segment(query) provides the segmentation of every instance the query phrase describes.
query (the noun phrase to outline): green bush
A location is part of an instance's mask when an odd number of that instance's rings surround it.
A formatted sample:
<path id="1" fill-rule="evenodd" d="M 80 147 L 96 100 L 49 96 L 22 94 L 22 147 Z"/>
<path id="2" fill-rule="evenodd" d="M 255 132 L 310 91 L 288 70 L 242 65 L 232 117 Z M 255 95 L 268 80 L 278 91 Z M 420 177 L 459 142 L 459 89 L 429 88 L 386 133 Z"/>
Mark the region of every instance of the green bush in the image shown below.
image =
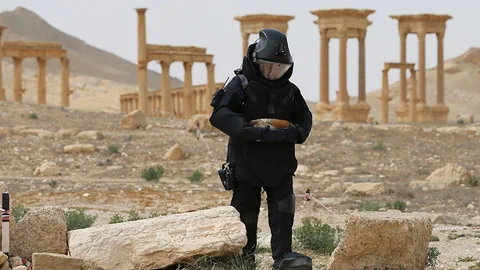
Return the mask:
<path id="1" fill-rule="evenodd" d="M 65 212 L 65 214 L 67 221 L 67 231 L 81 229 L 90 227 L 95 221 L 97 217 L 98 216 L 94 216 L 86 214 L 84 209 L 78 210 L 74 209 L 76 210 L 72 210 Z"/>
<path id="2" fill-rule="evenodd" d="M 468 267 L 468 270 L 480 270 L 480 262 L 479 262 L 475 263 L 475 264 Z"/>
<path id="3" fill-rule="evenodd" d="M 163 215 L 159 213 L 154 211 L 155 212 L 151 212 L 148 217 L 149 218 L 153 218 L 158 217 Z"/>
<path id="4" fill-rule="evenodd" d="M 431 235 L 430 242 L 435 242 L 440 241 L 438 236 L 434 235 Z"/>
<path id="5" fill-rule="evenodd" d="M 361 203 L 359 209 L 361 211 L 378 211 L 381 207 L 379 203 L 375 202 L 364 202 L 366 203 Z"/>
<path id="6" fill-rule="evenodd" d="M 114 214 L 110 219 L 109 225 L 110 224 L 114 224 L 121 223 L 125 222 L 124 218 L 120 215 L 118 214 Z"/>
<path id="7" fill-rule="evenodd" d="M 192 182 L 199 182 L 203 181 L 204 177 L 202 172 L 198 170 L 196 170 L 192 175 L 188 177 L 188 181 L 189 180 Z"/>
<path id="8" fill-rule="evenodd" d="M 394 209 L 399 210 L 403 212 L 404 212 L 407 206 L 406 202 L 396 200 L 393 204 L 391 203 L 387 203 L 385 208 L 390 209 Z"/>
<path id="9" fill-rule="evenodd" d="M 28 116 L 29 119 L 38 119 L 38 117 L 36 113 L 30 113 Z"/>
<path id="10" fill-rule="evenodd" d="M 128 221 L 134 221 L 144 219 L 144 217 L 142 217 L 134 210 L 132 210 L 128 212 L 127 222 Z"/>
<path id="11" fill-rule="evenodd" d="M 11 209 L 11 213 L 13 217 L 17 223 L 26 215 L 29 210 L 29 208 L 28 208 L 22 204 L 14 204 Z"/>
<path id="12" fill-rule="evenodd" d="M 55 188 L 57 187 L 57 181 L 55 180 L 49 180 L 48 183 L 49 186 L 54 189 Z"/>
<path id="13" fill-rule="evenodd" d="M 163 176 L 164 172 L 164 168 L 160 166 L 156 166 L 158 167 L 150 167 L 146 169 L 142 172 L 142 178 L 146 180 L 147 181 L 157 181 Z"/>
<path id="14" fill-rule="evenodd" d="M 467 181 L 468 186 L 472 187 L 476 187 L 479 186 L 480 182 L 480 178 L 479 178 L 475 176 L 471 176 L 468 181 L 468 183 Z"/>
<path id="15" fill-rule="evenodd" d="M 114 145 L 108 145 L 107 150 L 108 152 L 113 154 L 115 153 L 119 153 L 119 149 L 118 146 Z"/>
<path id="16" fill-rule="evenodd" d="M 382 151 L 386 149 L 385 144 L 384 146 L 383 142 L 377 142 L 373 147 L 372 149 L 376 151 Z"/>
<path id="17" fill-rule="evenodd" d="M 436 267 L 436 266 L 438 262 L 438 256 L 441 254 L 437 247 L 429 247 L 428 249 L 427 266 L 430 267 Z"/>
<path id="18" fill-rule="evenodd" d="M 328 254 L 330 255 L 334 250 L 340 241 L 343 234 L 343 230 L 337 226 L 336 228 L 332 228 L 330 225 L 322 223 L 322 221 L 316 218 L 306 218 L 302 220 L 303 224 L 299 227 L 295 229 L 293 233 L 296 240 L 300 245 L 303 248 L 322 253 Z"/>
<path id="19" fill-rule="evenodd" d="M 459 262 L 473 262 L 477 260 L 472 256 L 468 256 L 466 257 L 461 257 L 457 258 L 459 259 Z"/>

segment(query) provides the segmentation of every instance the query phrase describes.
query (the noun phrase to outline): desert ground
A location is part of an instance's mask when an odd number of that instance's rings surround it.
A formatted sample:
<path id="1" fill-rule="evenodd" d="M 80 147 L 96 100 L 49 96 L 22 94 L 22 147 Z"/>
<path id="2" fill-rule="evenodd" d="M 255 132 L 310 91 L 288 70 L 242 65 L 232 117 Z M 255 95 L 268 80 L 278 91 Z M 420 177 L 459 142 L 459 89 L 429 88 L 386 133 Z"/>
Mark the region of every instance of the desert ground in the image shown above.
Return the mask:
<path id="1" fill-rule="evenodd" d="M 148 129 L 122 130 L 119 125 L 123 115 L 117 113 L 95 112 L 44 105 L 6 103 L 0 101 L 0 127 L 4 128 L 0 136 L 0 180 L 7 183 L 13 204 L 22 204 L 30 208 L 47 205 L 56 205 L 68 209 L 86 209 L 88 213 L 99 216 L 93 225 L 108 224 L 113 214 L 125 214 L 132 209 L 145 216 L 153 212 L 167 215 L 182 212 L 228 205 L 232 193 L 223 189 L 215 172 L 225 159 L 228 137 L 218 133 L 207 133 L 200 137 L 194 132 L 186 131 L 187 121 L 180 119 L 147 118 Z M 381 205 L 399 200 L 407 204 L 406 212 L 420 212 L 431 218 L 434 225 L 433 235 L 439 236 L 439 242 L 430 242 L 430 246 L 439 248 L 438 269 L 466 269 L 480 260 L 480 243 L 479 188 L 465 184 L 436 190 L 408 186 L 413 181 L 424 180 L 436 169 L 452 163 L 462 166 L 473 176 L 480 175 L 480 131 L 480 125 L 369 125 L 315 122 L 309 138 L 303 145 L 298 145 L 296 154 L 299 164 L 294 182 L 294 190 L 297 195 L 295 226 L 301 225 L 303 217 L 316 217 L 333 226 L 342 226 L 349 214 L 359 210 L 361 204 L 377 202 Z M 380 182 L 385 184 L 385 193 L 373 196 L 352 196 L 343 192 L 348 185 L 364 182 Z M 60 138 L 42 135 L 47 131 L 55 133 L 61 129 L 97 130 L 105 136 L 99 139 Z M 61 169 L 61 175 L 46 177 L 33 175 L 36 168 L 46 161 L 53 162 Z M 266 201 L 262 200 L 260 226 L 260 245 L 268 247 L 268 241 L 263 241 L 269 231 Z M 73 154 L 63 152 L 63 146 L 77 143 L 92 144 L 98 149 L 94 152 Z M 162 166 L 165 172 L 158 182 L 144 180 L 141 176 L 142 171 L 151 166 Z M 177 142 L 186 154 L 182 160 L 170 161 L 162 159 L 166 152 Z M 314 257 L 315 269 L 324 269 L 329 257 L 305 251 Z M 203 173 L 205 180 L 193 183 L 187 179 L 197 170 Z M 302 197 L 308 187 L 316 200 L 305 201 Z M 260 255 L 265 266 L 271 262 L 268 251 Z M 460 262 L 461 258 L 473 256 L 474 262 Z M 343 183 L 327 190 L 334 183 Z M 36 130 L 27 133 L 21 130 Z"/>

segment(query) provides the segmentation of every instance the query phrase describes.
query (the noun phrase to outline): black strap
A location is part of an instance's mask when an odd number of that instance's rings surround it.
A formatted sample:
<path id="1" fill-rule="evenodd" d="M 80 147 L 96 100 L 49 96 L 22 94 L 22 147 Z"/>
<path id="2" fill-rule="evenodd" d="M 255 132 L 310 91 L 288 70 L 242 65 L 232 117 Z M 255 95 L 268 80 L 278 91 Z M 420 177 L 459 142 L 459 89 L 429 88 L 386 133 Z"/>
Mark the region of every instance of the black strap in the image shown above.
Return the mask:
<path id="1" fill-rule="evenodd" d="M 249 100 L 252 102 L 256 102 L 258 100 L 252 89 L 249 87 L 249 83 L 247 78 L 246 77 L 242 72 L 241 68 L 237 69 L 233 72 L 240 78 L 242 84 L 242 88 L 247 95 Z"/>
<path id="2" fill-rule="evenodd" d="M 292 88 L 290 88 L 288 92 L 287 96 L 284 97 L 283 102 L 284 105 L 288 105 L 289 101 L 292 100 L 292 101 L 294 100 L 294 96 L 293 92 L 294 92 Z"/>

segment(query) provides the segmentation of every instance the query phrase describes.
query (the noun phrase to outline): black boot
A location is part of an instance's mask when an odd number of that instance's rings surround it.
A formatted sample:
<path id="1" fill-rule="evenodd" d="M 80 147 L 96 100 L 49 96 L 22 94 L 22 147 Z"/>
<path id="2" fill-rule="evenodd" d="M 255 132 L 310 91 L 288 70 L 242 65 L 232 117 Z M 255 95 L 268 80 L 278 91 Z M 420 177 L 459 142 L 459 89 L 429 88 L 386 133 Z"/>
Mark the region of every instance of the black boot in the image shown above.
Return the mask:
<path id="1" fill-rule="evenodd" d="M 294 252 L 290 252 L 279 258 L 275 260 L 273 266 L 272 265 L 273 270 L 312 270 L 312 259 L 309 257 L 299 253 Z"/>

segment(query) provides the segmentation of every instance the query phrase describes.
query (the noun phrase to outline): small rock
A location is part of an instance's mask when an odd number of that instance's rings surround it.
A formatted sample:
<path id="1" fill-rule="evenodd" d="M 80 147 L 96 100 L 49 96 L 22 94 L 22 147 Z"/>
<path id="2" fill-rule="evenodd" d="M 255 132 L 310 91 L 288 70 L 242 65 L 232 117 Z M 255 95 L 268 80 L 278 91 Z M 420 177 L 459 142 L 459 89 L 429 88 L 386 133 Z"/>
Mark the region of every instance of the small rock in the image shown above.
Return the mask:
<path id="1" fill-rule="evenodd" d="M 178 143 L 177 143 L 164 155 L 163 159 L 168 160 L 178 160 L 182 159 L 185 155 L 183 151 Z"/>
<path id="2" fill-rule="evenodd" d="M 445 167 L 439 168 L 434 171 L 427 177 L 426 181 L 438 183 L 443 183 L 449 186 L 458 186 L 462 184 L 466 184 L 470 177 L 470 176 L 466 168 L 452 163 L 448 163 Z"/>
<path id="3" fill-rule="evenodd" d="M 148 124 L 150 125 L 146 126 L 146 128 L 144 129 L 149 130 L 154 126 L 152 124 Z"/>
<path id="4" fill-rule="evenodd" d="M 383 183 L 381 182 L 376 182 L 374 183 L 356 183 L 352 185 L 346 189 L 345 194 L 349 195 L 360 196 L 373 196 L 380 195 L 385 193 L 385 188 Z"/>
<path id="5" fill-rule="evenodd" d="M 0 265 L 4 263 L 4 262 L 8 260 L 8 256 L 5 254 L 1 252 L 0 253 Z"/>
<path id="6" fill-rule="evenodd" d="M 123 169 L 123 166 L 118 165 L 114 165 L 112 166 L 108 166 L 106 169 L 109 171 L 111 171 Z"/>
<path id="7" fill-rule="evenodd" d="M 73 145 L 68 145 L 64 147 L 64 152 L 67 153 L 85 153 L 94 152 L 96 149 L 94 145 L 90 144 L 77 144 Z"/>
<path id="8" fill-rule="evenodd" d="M 354 167 L 347 167 L 342 169 L 346 172 L 344 173 L 350 174 L 354 173 L 356 170 L 356 168 Z"/>
<path id="9" fill-rule="evenodd" d="M 353 141 L 348 139 L 344 139 L 341 143 L 343 145 L 350 145 L 354 142 Z"/>
<path id="10" fill-rule="evenodd" d="M 195 130 L 199 129 L 201 133 L 206 133 L 215 131 L 215 129 L 211 124 L 209 120 L 210 116 L 211 115 L 203 114 L 195 114 L 197 115 L 193 115 L 188 119 L 187 126 L 187 131 L 190 132 L 197 131 Z"/>
<path id="11" fill-rule="evenodd" d="M 18 266 L 22 266 L 23 265 L 23 261 L 21 257 L 16 256 L 9 258 L 10 266 L 13 268 Z"/>
<path id="12" fill-rule="evenodd" d="M 99 140 L 104 138 L 104 136 L 101 132 L 97 131 L 83 131 L 79 133 L 74 137 L 80 139 L 95 140 Z"/>
<path id="13" fill-rule="evenodd" d="M 81 132 L 81 130 L 77 128 L 72 128 L 74 129 L 60 129 L 55 135 L 56 137 L 60 139 L 71 138 L 75 136 L 79 133 Z"/>
<path id="14" fill-rule="evenodd" d="M 36 176 L 56 176 L 61 174 L 61 168 L 58 166 L 57 166 L 55 162 L 45 162 L 36 168 L 33 175 Z"/>
<path id="15" fill-rule="evenodd" d="M 467 208 L 470 209 L 475 209 L 475 206 L 474 205 L 470 203 L 471 204 L 468 204 Z"/>
<path id="16" fill-rule="evenodd" d="M 110 159 L 106 159 L 102 160 L 97 160 L 96 165 L 99 166 L 109 166 L 113 165 L 113 161 Z"/>

